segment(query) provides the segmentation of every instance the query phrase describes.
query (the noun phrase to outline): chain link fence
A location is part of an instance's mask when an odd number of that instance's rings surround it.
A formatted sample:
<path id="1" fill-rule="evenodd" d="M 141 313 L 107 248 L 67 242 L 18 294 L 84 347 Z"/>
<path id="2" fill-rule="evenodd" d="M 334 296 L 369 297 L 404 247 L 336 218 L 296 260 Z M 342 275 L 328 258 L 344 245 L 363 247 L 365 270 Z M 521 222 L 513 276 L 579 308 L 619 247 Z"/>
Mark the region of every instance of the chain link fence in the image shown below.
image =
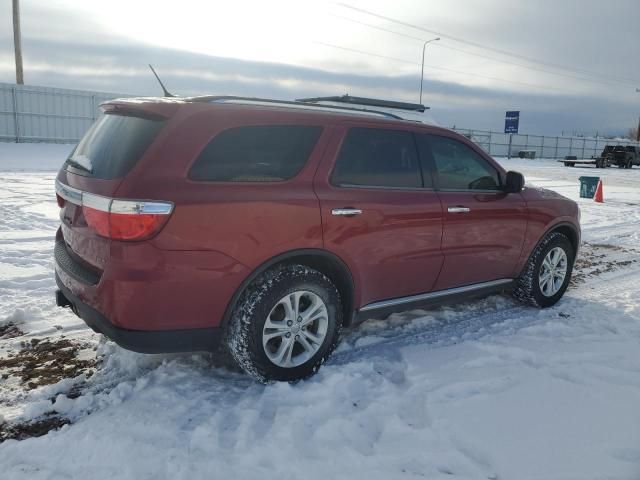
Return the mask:
<path id="1" fill-rule="evenodd" d="M 28 86 L 5 83 L 0 83 L 0 141 L 21 142 L 77 143 L 99 114 L 99 103 L 115 98 L 132 96 L 124 94 Z M 574 155 L 579 158 L 589 158 L 593 156 L 599 156 L 605 145 L 640 145 L 636 142 L 598 138 L 570 137 L 557 137 L 515 134 L 509 140 L 509 134 L 487 131 L 454 128 L 456 131 L 468 137 L 491 155 L 498 157 L 507 157 L 510 150 L 512 156 L 518 156 L 520 151 L 534 151 L 537 158 L 563 158 L 569 155 Z"/>
<path id="2" fill-rule="evenodd" d="M 518 156 L 520 152 L 533 152 L 536 158 L 545 158 L 562 159 L 566 156 L 575 156 L 580 159 L 599 157 L 606 145 L 634 145 L 640 147 L 640 143 L 621 139 L 613 139 L 601 137 L 560 137 L 518 134 L 512 134 L 511 139 L 509 134 L 488 131 L 454 128 L 454 130 L 472 140 L 492 156 L 497 157 Z"/>

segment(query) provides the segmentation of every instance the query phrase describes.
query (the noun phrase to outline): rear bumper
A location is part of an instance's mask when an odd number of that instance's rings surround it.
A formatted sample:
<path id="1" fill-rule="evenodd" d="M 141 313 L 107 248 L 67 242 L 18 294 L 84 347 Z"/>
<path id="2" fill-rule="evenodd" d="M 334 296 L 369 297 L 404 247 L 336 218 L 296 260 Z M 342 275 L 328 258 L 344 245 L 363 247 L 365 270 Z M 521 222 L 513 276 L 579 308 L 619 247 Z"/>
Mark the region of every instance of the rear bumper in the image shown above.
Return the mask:
<path id="1" fill-rule="evenodd" d="M 60 307 L 70 306 L 75 313 L 93 330 L 104 335 L 125 349 L 143 353 L 168 353 L 206 351 L 214 351 L 218 347 L 221 336 L 221 329 L 217 327 L 207 328 L 198 328 L 175 330 L 133 330 L 121 328 L 114 325 L 101 313 L 82 301 L 67 288 L 66 288 L 56 273 L 56 282 L 59 289 L 56 293 L 56 302 Z"/>
<path id="2" fill-rule="evenodd" d="M 247 268 L 226 255 L 212 251 L 174 251 L 158 249 L 149 242 L 112 242 L 102 271 L 94 268 L 75 254 L 64 240 L 62 232 L 58 231 L 55 249 L 55 272 L 60 286 L 84 304 L 101 314 L 113 327 L 128 331 L 203 331 L 219 327 L 230 299 L 247 274 Z M 82 246 L 86 255 L 96 257 L 101 253 L 90 249 L 91 243 L 86 241 Z"/>

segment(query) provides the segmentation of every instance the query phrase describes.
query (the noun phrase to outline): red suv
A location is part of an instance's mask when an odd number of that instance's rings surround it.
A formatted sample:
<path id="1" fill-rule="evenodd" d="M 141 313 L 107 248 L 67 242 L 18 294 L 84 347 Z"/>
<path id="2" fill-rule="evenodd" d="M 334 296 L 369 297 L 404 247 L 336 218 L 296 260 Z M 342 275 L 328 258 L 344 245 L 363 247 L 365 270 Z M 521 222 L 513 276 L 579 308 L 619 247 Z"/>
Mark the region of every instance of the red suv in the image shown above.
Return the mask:
<path id="1" fill-rule="evenodd" d="M 567 288 L 580 240 L 579 211 L 576 203 L 548 190 L 524 187 L 522 174 L 506 171 L 471 141 L 447 129 L 406 121 L 388 113 L 356 108 L 224 97 L 118 99 L 102 105 L 105 114 L 93 125 L 64 164 L 55 181 L 61 224 L 56 236 L 55 261 L 58 306 L 68 306 L 91 327 L 127 349 L 145 352 L 213 351 L 221 340 L 242 368 L 260 380 L 295 380 L 313 374 L 335 348 L 341 328 L 365 319 L 440 302 L 509 290 L 520 300 L 542 308 L 555 304 Z"/>

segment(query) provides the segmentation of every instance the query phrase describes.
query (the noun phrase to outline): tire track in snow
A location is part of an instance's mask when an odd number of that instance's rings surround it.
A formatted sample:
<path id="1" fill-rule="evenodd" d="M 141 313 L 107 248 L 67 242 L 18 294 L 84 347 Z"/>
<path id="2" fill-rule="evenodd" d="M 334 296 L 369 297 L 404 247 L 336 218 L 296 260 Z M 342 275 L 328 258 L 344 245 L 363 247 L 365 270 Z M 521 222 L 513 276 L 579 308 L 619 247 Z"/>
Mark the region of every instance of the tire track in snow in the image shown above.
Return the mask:
<path id="1" fill-rule="evenodd" d="M 476 304 L 471 304 L 469 314 L 450 320 L 439 320 L 440 310 L 426 311 L 425 315 L 434 316 L 436 321 L 423 328 L 417 327 L 408 332 L 395 334 L 396 329 L 392 329 L 389 334 L 375 338 L 372 344 L 360 346 L 352 346 L 347 350 L 339 350 L 329 359 L 328 364 L 344 364 L 370 356 L 386 355 L 389 348 L 396 349 L 408 346 L 425 344 L 432 348 L 449 346 L 464 341 L 478 340 L 491 334 L 510 335 L 542 318 L 548 319 L 548 314 L 561 314 L 563 309 L 572 309 L 571 303 L 576 300 L 601 301 L 603 297 L 611 298 L 624 290 L 624 285 L 640 282 L 640 274 L 633 265 L 618 270 L 604 273 L 598 276 L 589 277 L 579 286 L 570 287 L 565 297 L 554 307 L 544 310 L 522 305 L 513 300 L 510 306 L 499 305 L 495 310 L 479 314 L 480 307 L 474 308 Z M 351 334 L 357 334 L 357 327 Z"/>

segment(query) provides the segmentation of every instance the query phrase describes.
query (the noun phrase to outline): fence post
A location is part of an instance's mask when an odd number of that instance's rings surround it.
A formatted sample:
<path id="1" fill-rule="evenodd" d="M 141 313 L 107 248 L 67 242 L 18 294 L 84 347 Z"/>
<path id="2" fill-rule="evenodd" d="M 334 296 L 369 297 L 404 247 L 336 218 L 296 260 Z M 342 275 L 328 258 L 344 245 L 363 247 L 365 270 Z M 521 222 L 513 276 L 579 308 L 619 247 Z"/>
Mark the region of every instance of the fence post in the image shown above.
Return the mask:
<path id="1" fill-rule="evenodd" d="M 97 111 L 96 104 L 96 96 L 94 95 L 91 96 L 92 102 L 92 110 L 91 114 L 93 122 L 95 122 L 96 118 L 96 109 Z"/>
<path id="2" fill-rule="evenodd" d="M 586 139 L 584 136 L 583 139 L 582 154 L 581 159 L 584 159 L 586 143 Z"/>
<path id="3" fill-rule="evenodd" d="M 573 146 L 573 137 L 570 137 L 569 156 L 573 154 L 572 150 Z"/>
<path id="4" fill-rule="evenodd" d="M 20 143 L 20 130 L 18 113 L 17 106 L 17 97 L 16 86 L 12 87 L 12 95 L 14 115 L 14 121 L 15 131 L 16 143 Z"/>
<path id="5" fill-rule="evenodd" d="M 559 158 L 558 155 L 559 137 L 556 136 L 555 139 L 555 145 L 554 158 L 557 159 Z"/>

